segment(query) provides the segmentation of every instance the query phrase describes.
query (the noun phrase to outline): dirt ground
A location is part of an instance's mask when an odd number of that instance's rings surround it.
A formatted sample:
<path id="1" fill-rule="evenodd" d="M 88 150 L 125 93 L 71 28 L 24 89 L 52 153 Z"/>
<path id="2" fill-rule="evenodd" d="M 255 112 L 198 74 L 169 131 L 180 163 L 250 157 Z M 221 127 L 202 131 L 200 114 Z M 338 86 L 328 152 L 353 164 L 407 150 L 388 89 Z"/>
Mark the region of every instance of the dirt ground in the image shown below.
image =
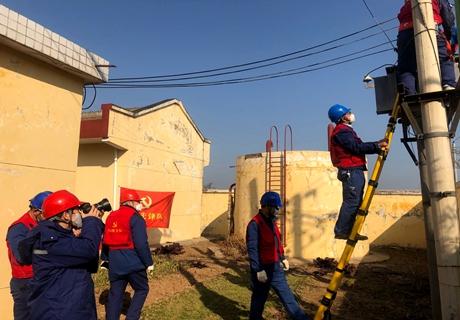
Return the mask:
<path id="1" fill-rule="evenodd" d="M 345 277 L 332 309 L 332 319 L 354 320 L 359 319 L 431 319 L 428 273 L 426 263 L 426 254 L 425 250 L 405 249 L 393 247 L 376 248 L 374 251 L 389 255 L 390 259 L 384 262 L 357 265 L 351 268 L 351 273 Z M 232 282 L 247 283 L 249 278 L 247 264 L 243 243 L 235 240 L 215 242 L 203 240 L 184 243 L 184 253 L 178 255 L 160 256 L 155 257 L 158 261 L 155 271 L 157 274 L 150 278 L 150 291 L 143 309 L 155 305 L 208 283 L 231 272 L 236 275 Z M 325 292 L 332 273 L 332 269 L 320 268 L 311 263 L 301 263 L 291 267 L 288 277 L 290 285 L 300 303 L 308 315 L 313 316 L 319 301 Z M 102 320 L 105 313 L 103 305 L 108 286 L 106 279 L 102 280 L 95 280 L 98 303 L 98 313 Z M 282 307 L 278 304 L 267 306 L 265 317 L 272 319 L 287 319 Z M 216 312 L 212 319 L 246 319 L 249 301 L 242 301 L 244 312 L 237 315 Z M 219 293 L 225 297 L 225 287 Z"/>

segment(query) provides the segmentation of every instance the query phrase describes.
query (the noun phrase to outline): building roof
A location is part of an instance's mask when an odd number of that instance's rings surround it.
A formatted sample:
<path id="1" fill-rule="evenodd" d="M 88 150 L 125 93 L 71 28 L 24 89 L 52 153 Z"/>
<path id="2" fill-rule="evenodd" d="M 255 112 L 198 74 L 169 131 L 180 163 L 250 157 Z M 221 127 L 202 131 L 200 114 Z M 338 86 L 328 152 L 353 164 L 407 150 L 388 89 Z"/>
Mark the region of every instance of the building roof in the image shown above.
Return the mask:
<path id="1" fill-rule="evenodd" d="M 109 65 L 108 61 L 91 52 L 60 35 L 0 4 L 0 43 L 29 55 L 33 56 L 43 61 L 54 65 L 59 68 L 76 75 L 90 83 L 97 83 L 108 81 L 109 67 L 100 67 Z"/>
<path id="2" fill-rule="evenodd" d="M 104 139 L 108 138 L 108 111 L 113 110 L 134 118 L 135 118 L 170 107 L 174 105 L 178 105 L 197 133 L 204 142 L 210 143 L 210 140 L 206 139 L 188 113 L 180 100 L 172 98 L 164 100 L 142 107 L 123 107 L 113 104 L 102 104 L 101 111 L 91 112 L 83 112 L 82 115 L 80 135 L 80 141 L 94 141 L 94 139 Z"/>

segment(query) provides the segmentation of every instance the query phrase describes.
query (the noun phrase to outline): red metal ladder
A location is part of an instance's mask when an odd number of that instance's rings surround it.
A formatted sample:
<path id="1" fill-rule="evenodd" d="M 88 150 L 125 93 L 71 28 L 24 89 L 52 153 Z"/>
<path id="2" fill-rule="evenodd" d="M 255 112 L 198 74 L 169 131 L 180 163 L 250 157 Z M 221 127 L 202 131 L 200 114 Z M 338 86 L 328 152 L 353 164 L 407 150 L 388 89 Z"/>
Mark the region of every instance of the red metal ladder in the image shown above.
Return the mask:
<path id="1" fill-rule="evenodd" d="M 290 149 L 291 152 L 293 148 L 292 137 L 292 128 L 289 124 L 284 127 L 284 138 L 283 136 L 284 147 L 282 153 L 279 149 L 279 132 L 276 126 L 271 126 L 269 133 L 269 138 L 266 142 L 266 154 L 267 152 L 265 167 L 265 191 L 274 191 L 279 193 L 283 204 L 280 214 L 279 221 L 279 227 L 280 227 L 283 245 L 286 246 L 286 237 L 287 233 L 286 222 L 287 204 L 286 189 L 286 171 L 287 165 L 286 161 L 287 153 L 287 137 L 289 133 Z"/>

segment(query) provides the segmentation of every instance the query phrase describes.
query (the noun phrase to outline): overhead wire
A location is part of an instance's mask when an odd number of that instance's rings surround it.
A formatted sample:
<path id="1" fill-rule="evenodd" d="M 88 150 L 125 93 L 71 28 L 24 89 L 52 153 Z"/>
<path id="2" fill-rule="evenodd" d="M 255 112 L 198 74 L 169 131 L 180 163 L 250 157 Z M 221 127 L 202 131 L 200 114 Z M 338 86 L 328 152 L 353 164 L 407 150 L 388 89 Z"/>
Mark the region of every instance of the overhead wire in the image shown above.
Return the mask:
<path id="1" fill-rule="evenodd" d="M 89 106 L 87 107 L 83 107 L 82 110 L 86 110 L 90 109 L 93 105 L 96 99 L 97 95 L 97 89 L 94 83 L 91 83 L 92 86 L 94 91 L 94 95 L 92 100 Z M 85 92 L 86 93 L 86 89 Z M 86 96 L 86 94 L 84 95 Z"/>
<path id="2" fill-rule="evenodd" d="M 311 56 L 316 55 L 330 51 L 352 44 L 365 40 L 380 34 L 380 31 L 357 39 L 333 46 L 321 50 L 308 53 L 298 56 L 292 57 L 269 63 L 237 70 L 215 73 L 197 76 L 179 77 L 171 79 L 150 79 L 128 80 L 111 80 L 106 84 L 138 83 L 144 83 L 165 82 L 181 80 L 189 80 L 194 79 L 214 77 L 231 74 L 239 73 L 269 67 L 291 61 Z M 396 28 L 396 27 L 387 29 L 390 30 Z"/>
<path id="3" fill-rule="evenodd" d="M 387 39 L 388 43 L 392 46 L 393 50 L 397 50 L 387 33 L 382 27 L 379 23 L 377 19 L 368 5 L 366 1 L 367 0 L 362 0 L 363 3 L 367 9 L 367 10 L 371 16 L 378 27 L 383 33 Z"/>
<path id="4" fill-rule="evenodd" d="M 375 46 L 367 48 L 345 55 L 300 67 L 272 73 L 249 77 L 230 79 L 222 80 L 218 81 L 198 82 L 173 83 L 167 84 L 105 84 L 101 84 L 96 87 L 105 89 L 124 88 L 166 88 L 189 87 L 193 87 L 210 86 L 230 84 L 251 82 L 271 79 L 295 75 L 319 70 L 342 64 L 385 52 L 392 51 L 392 49 L 385 49 L 361 55 L 356 57 L 333 63 L 327 64 L 327 65 L 315 68 L 310 68 L 312 67 L 324 64 L 368 51 L 386 44 L 386 42 Z"/>
<path id="5" fill-rule="evenodd" d="M 187 76 L 213 72 L 226 70 L 248 66 L 263 63 L 280 59 L 284 58 L 308 51 L 330 44 L 335 42 L 340 41 L 364 32 L 393 21 L 397 18 L 392 18 L 384 21 L 345 35 L 310 47 L 295 51 L 269 58 L 263 59 L 258 60 L 246 63 L 238 64 L 222 67 L 203 70 L 190 72 L 171 74 L 151 76 L 131 77 L 126 77 L 114 78 L 110 81 L 136 80 L 151 79 L 157 79 L 166 78 Z"/>

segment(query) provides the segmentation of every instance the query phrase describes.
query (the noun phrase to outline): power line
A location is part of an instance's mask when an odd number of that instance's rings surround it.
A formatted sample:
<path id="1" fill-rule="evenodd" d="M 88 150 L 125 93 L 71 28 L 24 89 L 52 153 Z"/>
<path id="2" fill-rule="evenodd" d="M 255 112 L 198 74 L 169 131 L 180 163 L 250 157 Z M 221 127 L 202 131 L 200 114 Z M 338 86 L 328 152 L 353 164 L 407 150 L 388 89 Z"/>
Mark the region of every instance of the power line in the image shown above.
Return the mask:
<path id="1" fill-rule="evenodd" d="M 333 46 L 324 49 L 285 59 L 269 63 L 237 70 L 215 73 L 205 75 L 182 77 L 178 77 L 158 79 L 129 80 L 111 80 L 106 83 L 111 84 L 138 83 L 144 83 L 165 82 L 181 80 L 187 80 L 213 77 L 244 72 L 258 69 L 272 66 L 295 60 L 323 53 L 330 51 L 352 44 L 365 40 L 380 34 L 380 31 L 357 39 Z M 391 30 L 395 28 L 390 28 L 387 30 Z"/>
<path id="2" fill-rule="evenodd" d="M 87 107 L 83 107 L 82 110 L 86 110 L 90 109 L 93 105 L 96 99 L 97 95 L 97 89 L 94 83 L 90 84 L 92 85 L 94 91 L 94 95 L 92 100 L 89 106 Z M 85 99 L 86 97 L 86 89 L 85 91 Z"/>
<path id="3" fill-rule="evenodd" d="M 290 76 L 306 73 L 323 69 L 342 64 L 364 58 L 393 50 L 391 49 L 385 49 L 365 54 L 356 57 L 314 68 L 310 68 L 313 66 L 322 64 L 358 54 L 358 52 L 351 53 L 337 58 L 327 60 L 322 62 L 316 63 L 310 65 L 269 74 L 243 78 L 230 79 L 218 81 L 184 83 L 158 84 L 147 84 L 143 85 L 137 84 L 116 84 L 98 85 L 97 88 L 110 89 L 123 89 L 160 88 L 172 88 L 195 87 L 213 86 L 222 85 L 242 83 L 252 82 Z M 364 52 L 369 51 L 369 47 L 365 49 L 359 51 Z M 386 42 L 376 46 L 377 47 L 386 44 Z"/>
<path id="4" fill-rule="evenodd" d="M 390 44 L 395 51 L 397 50 L 392 42 L 389 37 L 385 30 L 384 30 L 378 22 L 372 11 L 368 5 L 366 1 L 367 0 L 362 0 L 363 3 L 367 9 L 369 13 L 378 27 L 379 27 L 384 34 Z"/>
<path id="5" fill-rule="evenodd" d="M 110 81 L 134 80 L 155 79 L 178 77 L 201 74 L 213 72 L 220 71 L 248 66 L 281 59 L 311 50 L 345 39 L 356 35 L 372 29 L 385 24 L 392 21 L 397 18 L 392 18 L 384 21 L 340 37 L 303 49 L 288 53 L 273 57 L 250 62 L 223 67 L 197 71 L 183 73 L 162 75 L 153 76 L 131 77 L 114 78 Z"/>

